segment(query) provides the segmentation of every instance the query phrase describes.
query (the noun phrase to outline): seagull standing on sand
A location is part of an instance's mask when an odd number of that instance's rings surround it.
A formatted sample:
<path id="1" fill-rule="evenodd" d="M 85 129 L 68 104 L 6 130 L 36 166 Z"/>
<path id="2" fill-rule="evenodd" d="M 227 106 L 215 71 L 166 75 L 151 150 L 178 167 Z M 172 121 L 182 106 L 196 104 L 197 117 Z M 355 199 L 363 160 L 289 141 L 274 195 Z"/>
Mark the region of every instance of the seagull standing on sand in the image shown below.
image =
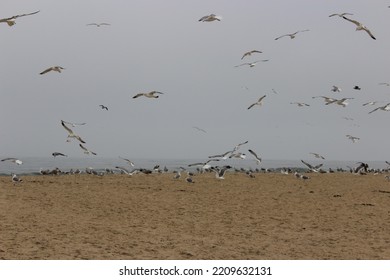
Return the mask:
<path id="1" fill-rule="evenodd" d="M 15 184 L 23 182 L 23 180 L 19 178 L 16 174 L 12 173 L 12 179 L 11 179 L 14 184 L 15 186 Z"/>
<path id="2" fill-rule="evenodd" d="M 204 16 L 197 21 L 202 22 L 208 22 L 217 21 L 221 21 L 222 17 L 220 16 L 218 16 L 214 14 L 212 14 Z"/>
<path id="3" fill-rule="evenodd" d="M 4 22 L 8 24 L 9 27 L 10 25 L 10 27 L 16 24 L 15 20 L 20 17 L 22 17 L 36 14 L 36 13 L 40 12 L 39 10 L 37 11 L 32 13 L 17 15 L 7 18 L 0 19 L 0 23 Z"/>
<path id="4" fill-rule="evenodd" d="M 262 160 L 253 150 L 249 149 L 247 150 L 255 157 L 256 163 L 256 164 L 260 164 Z"/>
<path id="5" fill-rule="evenodd" d="M 252 107 L 256 105 L 261 106 L 262 106 L 263 102 L 262 103 L 263 99 L 267 96 L 266 95 L 262 95 L 264 96 L 260 97 L 258 101 L 250 105 L 247 109 L 251 109 Z"/>
<path id="6" fill-rule="evenodd" d="M 159 95 L 155 95 L 158 94 L 163 94 L 162 92 L 156 91 L 152 91 L 148 93 L 139 93 L 133 96 L 133 98 L 137 98 L 141 96 L 143 96 L 149 98 L 159 98 Z"/>
<path id="7" fill-rule="evenodd" d="M 386 105 L 378 107 L 368 113 L 370 114 L 378 110 L 389 111 L 390 111 L 390 103 L 387 103 Z"/>
<path id="8" fill-rule="evenodd" d="M 10 161 L 17 164 L 18 165 L 19 165 L 23 164 L 22 160 L 20 160 L 16 158 L 12 158 L 8 157 L 10 158 L 5 158 L 1 160 L 2 162 L 6 161 Z"/>
<path id="9" fill-rule="evenodd" d="M 357 26 L 356 29 L 356 31 L 359 31 L 364 30 L 372 39 L 376 40 L 376 39 L 369 29 L 365 26 L 359 22 L 355 20 L 350 19 L 344 16 L 342 16 L 342 18 L 353 23 Z"/>
<path id="10" fill-rule="evenodd" d="M 83 149 L 85 154 L 89 154 L 98 155 L 96 153 L 89 150 L 81 144 L 79 144 L 80 148 L 82 148 Z"/>
<path id="11" fill-rule="evenodd" d="M 275 39 L 275 40 L 279 40 L 281 38 L 289 36 L 291 38 L 289 39 L 294 39 L 298 33 L 302 32 L 311 31 L 308 29 L 304 30 L 301 30 L 290 34 L 286 34 L 278 37 L 276 38 Z"/>
<path id="12" fill-rule="evenodd" d="M 47 73 L 51 71 L 55 71 L 59 73 L 61 73 L 61 71 L 65 69 L 66 68 L 64 68 L 60 66 L 53 66 L 51 67 L 50 67 L 40 73 L 40 75 L 46 74 Z"/>
<path id="13" fill-rule="evenodd" d="M 255 53 L 262 53 L 262 51 L 254 50 L 250 51 L 249 51 L 245 53 L 244 53 L 241 59 L 241 60 L 247 56 L 250 56 Z"/>
<path id="14" fill-rule="evenodd" d="M 61 120 L 61 123 L 64 128 L 68 131 L 68 135 L 67 138 L 74 138 L 81 142 L 82 143 L 86 143 L 85 141 L 81 139 L 81 137 L 75 134 L 71 129 L 66 126 L 63 120 Z"/>

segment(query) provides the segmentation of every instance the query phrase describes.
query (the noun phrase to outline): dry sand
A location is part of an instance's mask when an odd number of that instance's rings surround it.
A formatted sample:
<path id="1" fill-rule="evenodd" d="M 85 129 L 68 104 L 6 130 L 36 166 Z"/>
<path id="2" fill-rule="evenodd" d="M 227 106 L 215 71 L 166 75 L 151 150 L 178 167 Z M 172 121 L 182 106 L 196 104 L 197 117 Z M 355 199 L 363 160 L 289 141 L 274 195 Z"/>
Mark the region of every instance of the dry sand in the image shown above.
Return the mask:
<path id="1" fill-rule="evenodd" d="M 9 177 L 0 177 L 0 259 L 175 259 L 369 259 L 390 259 L 390 184 L 383 175 L 321 174 L 310 174 L 311 179 L 307 181 L 299 180 L 292 175 L 274 174 L 257 174 L 253 179 L 241 173 L 230 173 L 225 175 L 226 180 L 217 180 L 212 173 L 194 176 L 195 184 L 186 183 L 183 178 L 174 181 L 172 174 L 139 174 L 131 177 L 126 175 L 107 175 L 100 177 L 92 175 L 24 176 L 21 184 L 14 186 Z"/>

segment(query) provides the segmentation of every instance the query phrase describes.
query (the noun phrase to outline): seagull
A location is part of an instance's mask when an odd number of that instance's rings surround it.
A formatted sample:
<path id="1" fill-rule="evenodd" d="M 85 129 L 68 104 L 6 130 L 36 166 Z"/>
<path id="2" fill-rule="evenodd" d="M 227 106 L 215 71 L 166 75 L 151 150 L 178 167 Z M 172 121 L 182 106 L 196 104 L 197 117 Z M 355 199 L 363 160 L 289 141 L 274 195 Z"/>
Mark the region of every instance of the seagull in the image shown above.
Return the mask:
<path id="1" fill-rule="evenodd" d="M 17 176 L 16 174 L 12 173 L 12 181 L 14 184 L 19 183 L 24 181 L 18 177 Z"/>
<path id="2" fill-rule="evenodd" d="M 102 108 L 101 109 L 107 110 L 105 111 L 108 111 L 108 107 L 107 107 L 103 105 L 98 105 Z"/>
<path id="3" fill-rule="evenodd" d="M 378 84 L 381 85 L 390 86 L 390 83 L 385 82 L 382 82 Z"/>
<path id="4" fill-rule="evenodd" d="M 346 135 L 346 137 L 352 141 L 354 143 L 359 140 L 361 139 L 359 137 L 355 137 L 350 135 Z"/>
<path id="5" fill-rule="evenodd" d="M 333 85 L 331 91 L 336 92 L 341 92 L 342 90 L 340 87 Z"/>
<path id="6" fill-rule="evenodd" d="M 237 144 L 234 148 L 232 152 L 234 152 L 238 150 L 240 146 L 241 146 L 248 143 L 248 139 L 247 141 Z"/>
<path id="7" fill-rule="evenodd" d="M 226 171 L 226 170 L 230 169 L 230 166 L 225 166 L 221 169 L 217 168 L 218 167 L 214 168 L 215 167 L 211 168 L 216 174 L 217 175 L 215 175 L 217 179 L 221 179 L 219 180 L 225 179 L 224 176 L 224 175 Z"/>
<path id="8" fill-rule="evenodd" d="M 373 110 L 369 112 L 369 114 L 374 112 L 378 110 L 389 111 L 390 109 L 390 103 L 387 103 L 386 105 L 378 107 Z"/>
<path id="9" fill-rule="evenodd" d="M 222 154 L 218 155 L 209 156 L 208 158 L 223 158 L 221 159 L 226 160 L 228 158 L 228 154 L 230 154 L 234 152 L 233 150 L 231 151 L 229 151 Z"/>
<path id="10" fill-rule="evenodd" d="M 352 121 L 355 119 L 348 117 L 344 117 L 342 118 L 348 121 Z"/>
<path id="11" fill-rule="evenodd" d="M 68 131 L 68 135 L 67 138 L 75 138 L 82 143 L 87 143 L 83 140 L 82 140 L 80 136 L 76 135 L 71 129 L 66 126 L 63 120 L 61 120 L 61 123 L 64 128 Z"/>
<path id="12" fill-rule="evenodd" d="M 190 177 L 186 177 L 186 179 L 185 179 L 187 183 L 195 183 L 193 179 L 191 178 L 193 177 L 188 176 Z"/>
<path id="13" fill-rule="evenodd" d="M 294 176 L 299 179 L 306 180 L 310 179 L 311 178 L 307 176 L 299 173 L 297 171 L 296 173 L 295 171 Z"/>
<path id="14" fill-rule="evenodd" d="M 350 13 L 343 13 L 341 14 L 335 13 L 328 16 L 331 17 L 338 15 L 336 16 L 342 17 L 346 15 L 354 15 Z"/>
<path id="15" fill-rule="evenodd" d="M 229 158 L 233 158 L 244 159 L 246 158 L 246 155 L 243 153 L 237 152 L 239 153 L 232 153 L 229 157 Z"/>
<path id="16" fill-rule="evenodd" d="M 63 121 L 63 122 L 72 126 L 73 127 L 87 124 L 85 123 L 74 123 Z"/>
<path id="17" fill-rule="evenodd" d="M 54 158 L 58 156 L 62 156 L 66 157 L 68 156 L 64 154 L 59 152 L 53 152 L 52 155 Z"/>
<path id="18" fill-rule="evenodd" d="M 218 16 L 214 14 L 210 14 L 210 15 L 203 16 L 203 17 L 198 20 L 198 21 L 203 22 L 211 22 L 216 20 L 219 21 L 223 18 L 220 16 Z"/>
<path id="19" fill-rule="evenodd" d="M 90 23 L 85 25 L 89 26 L 93 25 L 98 27 L 106 25 L 107 26 L 111 25 L 108 23 Z"/>
<path id="20" fill-rule="evenodd" d="M 326 103 L 329 104 L 333 102 L 337 101 L 337 99 L 324 96 L 316 96 L 311 98 L 315 99 L 313 98 L 319 98 L 319 97 L 323 98 Z"/>
<path id="21" fill-rule="evenodd" d="M 334 104 L 332 103 L 345 107 L 350 103 L 346 102 L 346 100 L 353 99 L 355 98 L 343 98 L 339 100 L 337 99 L 334 100 L 326 103 L 325 105 Z"/>
<path id="22" fill-rule="evenodd" d="M 258 60 L 253 62 L 247 63 L 243 63 L 239 65 L 234 66 L 234 67 L 238 67 L 242 66 L 247 65 L 250 67 L 252 67 L 257 66 L 255 65 L 259 62 L 266 62 L 270 60 L 268 59 L 264 59 L 266 60 Z"/>
<path id="23" fill-rule="evenodd" d="M 26 16 L 33 15 L 41 11 L 39 11 L 39 10 L 37 11 L 32 13 L 17 15 L 13 16 L 8 18 L 0 19 L 0 23 L 4 22 L 8 24 L 9 27 L 10 25 L 10 27 L 16 24 L 15 20 L 20 17 Z"/>
<path id="24" fill-rule="evenodd" d="M 241 60 L 247 56 L 250 56 L 254 53 L 262 53 L 262 51 L 254 50 L 250 51 L 249 51 L 245 53 L 244 53 L 241 59 Z"/>
<path id="25" fill-rule="evenodd" d="M 366 31 L 371 38 L 375 40 L 376 40 L 376 39 L 369 29 L 365 26 L 359 22 L 355 20 L 350 19 L 344 16 L 342 16 L 344 19 L 353 23 L 357 26 L 356 29 L 356 31 L 360 31 L 362 30 Z"/>
<path id="26" fill-rule="evenodd" d="M 302 160 L 300 161 L 305 164 L 310 170 L 310 171 L 317 172 L 315 173 L 319 172 L 319 168 L 323 166 L 323 164 L 319 164 L 315 166 L 313 166 L 310 164 Z"/>
<path id="27" fill-rule="evenodd" d="M 139 169 L 134 169 L 131 171 L 130 171 L 127 169 L 123 167 L 117 166 L 114 167 L 118 169 L 119 169 L 124 173 L 130 176 L 139 172 Z"/>
<path id="28" fill-rule="evenodd" d="M 258 99 L 258 101 L 250 105 L 247 109 L 251 109 L 253 106 L 257 105 L 262 106 L 262 100 L 267 96 L 265 95 L 264 95 Z"/>
<path id="29" fill-rule="evenodd" d="M 274 39 L 277 40 L 284 37 L 288 36 L 291 38 L 289 39 L 294 39 L 298 33 L 302 32 L 311 31 L 307 29 L 305 30 L 296 31 L 295 33 L 287 34 L 280 36 Z"/>
<path id="30" fill-rule="evenodd" d="M 159 98 L 159 96 L 154 94 L 163 94 L 162 92 L 156 91 L 152 91 L 148 93 L 139 93 L 133 96 L 133 98 L 137 98 L 141 96 L 144 96 L 148 98 Z"/>
<path id="31" fill-rule="evenodd" d="M 83 149 L 85 154 L 89 154 L 98 155 L 96 153 L 89 150 L 81 144 L 79 144 L 80 148 L 82 148 Z"/>
<path id="32" fill-rule="evenodd" d="M 5 158 L 1 160 L 2 162 L 5 161 L 10 161 L 17 164 L 18 165 L 19 165 L 23 164 L 22 160 L 20 160 L 16 158 Z"/>
<path id="33" fill-rule="evenodd" d="M 55 71 L 61 73 L 61 69 L 62 70 L 66 69 L 60 66 L 53 66 L 51 67 L 50 67 L 40 73 L 40 75 L 46 74 L 47 73 L 51 71 Z"/>
<path id="34" fill-rule="evenodd" d="M 300 102 L 290 102 L 290 104 L 295 104 L 300 107 L 307 106 L 311 106 L 309 104 Z"/>
<path id="35" fill-rule="evenodd" d="M 324 157 L 317 153 L 310 152 L 312 153 L 309 153 L 315 156 L 315 157 L 321 159 L 326 159 Z"/>
<path id="36" fill-rule="evenodd" d="M 356 86 L 353 87 L 353 89 L 357 90 L 361 90 L 361 88 L 360 87 L 356 85 Z"/>
<path id="37" fill-rule="evenodd" d="M 202 132 L 207 133 L 204 129 L 194 126 L 192 127 L 197 130 Z"/>
<path id="38" fill-rule="evenodd" d="M 249 149 L 247 150 L 255 157 L 256 163 L 256 164 L 260 164 L 260 163 L 262 160 L 253 150 Z"/>
<path id="39" fill-rule="evenodd" d="M 130 165 L 133 167 L 136 165 L 130 160 L 125 158 L 123 158 L 119 156 L 119 158 L 124 160 Z"/>
<path id="40" fill-rule="evenodd" d="M 219 159 L 211 159 L 203 163 L 197 163 L 189 164 L 188 167 L 197 166 L 201 166 L 201 167 L 203 170 L 208 169 L 212 168 L 211 167 L 211 164 L 210 166 L 209 162 L 214 161 L 219 161 Z"/>
<path id="41" fill-rule="evenodd" d="M 372 101 L 370 102 L 369 102 L 362 104 L 362 106 L 373 105 L 374 105 L 380 101 Z"/>

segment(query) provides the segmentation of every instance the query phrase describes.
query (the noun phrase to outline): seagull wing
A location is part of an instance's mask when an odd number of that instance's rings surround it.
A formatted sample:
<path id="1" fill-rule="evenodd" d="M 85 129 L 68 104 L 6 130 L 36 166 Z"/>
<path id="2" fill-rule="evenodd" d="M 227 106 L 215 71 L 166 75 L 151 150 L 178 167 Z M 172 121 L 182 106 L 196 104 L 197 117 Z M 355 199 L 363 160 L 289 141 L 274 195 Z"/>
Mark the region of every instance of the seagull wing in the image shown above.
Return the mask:
<path id="1" fill-rule="evenodd" d="M 275 40 L 279 40 L 281 38 L 288 36 L 290 36 L 290 34 L 287 34 L 280 36 L 276 38 L 275 39 Z"/>
<path id="2" fill-rule="evenodd" d="M 10 20 L 17 19 L 15 18 L 26 16 L 32 15 L 37 13 L 41 11 L 39 10 L 37 11 L 32 13 L 17 15 L 11 17 L 3 20 L 6 20 L 4 21 Z"/>
<path id="3" fill-rule="evenodd" d="M 367 32 L 372 39 L 376 40 L 376 39 L 369 29 L 368 29 L 365 27 L 362 29 Z"/>
<path id="4" fill-rule="evenodd" d="M 378 107 L 373 110 L 368 113 L 370 114 L 380 109 L 381 108 L 383 107 Z"/>
<path id="5" fill-rule="evenodd" d="M 40 75 L 42 75 L 47 73 L 53 70 L 53 68 L 51 67 L 49 68 L 48 68 L 40 73 Z"/>
<path id="6" fill-rule="evenodd" d="M 309 169 L 313 169 L 313 166 L 306 162 L 302 160 L 301 161 L 302 163 L 306 165 Z"/>
<path id="7" fill-rule="evenodd" d="M 64 121 L 61 120 L 61 123 L 63 127 L 67 130 L 69 134 L 74 134 L 72 130 L 65 125 Z"/>
<path id="8" fill-rule="evenodd" d="M 260 159 L 258 156 L 253 150 L 249 149 L 248 150 L 257 160 L 261 161 L 261 157 Z"/>
<path id="9" fill-rule="evenodd" d="M 134 94 L 133 98 L 137 98 L 144 95 L 143 93 L 139 93 L 135 95 Z"/>
<path id="10" fill-rule="evenodd" d="M 344 19 L 353 23 L 358 26 L 362 26 L 363 25 L 359 22 L 355 20 L 350 19 L 344 16 L 341 17 L 344 18 Z"/>

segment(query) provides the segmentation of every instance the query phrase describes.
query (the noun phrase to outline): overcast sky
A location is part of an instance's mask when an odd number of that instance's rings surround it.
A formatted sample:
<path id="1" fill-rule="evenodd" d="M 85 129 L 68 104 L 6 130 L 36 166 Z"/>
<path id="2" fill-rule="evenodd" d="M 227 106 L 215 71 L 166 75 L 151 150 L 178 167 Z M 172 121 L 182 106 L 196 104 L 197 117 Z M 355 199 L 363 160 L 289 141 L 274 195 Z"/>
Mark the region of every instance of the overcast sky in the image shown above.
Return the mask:
<path id="1" fill-rule="evenodd" d="M 0 56 L 0 157 L 51 156 L 51 152 L 61 152 L 76 157 L 92 157 L 83 153 L 77 140 L 66 142 L 67 133 L 59 121 L 84 122 L 88 124 L 73 128 L 86 142 L 85 146 L 102 157 L 155 158 L 206 158 L 210 155 L 226 152 L 240 142 L 249 141 L 243 150 L 252 149 L 265 159 L 308 159 L 310 151 L 319 153 L 329 160 L 389 160 L 390 112 L 380 111 L 368 114 L 371 110 L 390 102 L 390 87 L 378 83 L 390 82 L 390 1 L 328 0 L 265 1 L 181 0 L 148 1 L 106 0 L 68 0 L 64 1 L 34 0 L 28 1 L 2 0 L 0 19 L 41 10 L 38 14 L 17 18 L 14 27 L 0 22 L 1 49 Z M 331 13 L 352 12 L 350 18 L 360 21 L 369 28 L 377 39 L 373 41 L 365 31 L 355 31 L 355 25 L 339 17 L 328 17 Z M 334 104 L 326 105 L 321 98 L 311 98 L 320 95 L 336 98 L 353 98 L 345 108 Z M 158 99 L 132 98 L 135 94 L 154 90 L 164 92 Z M 200 17 L 213 13 L 222 16 L 222 21 L 199 22 Z M 65 68 L 62 73 L 52 72 L 39 76 L 44 69 L 56 64 Z M 311 31 L 299 33 L 292 41 L 288 36 L 274 41 L 278 36 L 306 29 Z M 270 59 L 253 67 L 235 65 L 260 59 Z M 241 59 L 243 53 L 255 49 L 264 52 Z M 247 107 L 266 94 L 263 106 Z M 112 25 L 99 27 L 86 25 L 93 22 L 106 22 Z M 358 137 L 361 141 L 354 143 L 345 136 L 349 134 Z M 310 107 L 298 107 L 290 102 L 306 102 Z M 340 86 L 342 93 L 331 92 L 332 85 Z M 370 101 L 381 101 L 373 106 L 361 104 Z M 107 106 L 109 110 L 101 110 L 100 104 Z M 356 85 L 362 87 L 360 91 L 352 89 Z"/>

